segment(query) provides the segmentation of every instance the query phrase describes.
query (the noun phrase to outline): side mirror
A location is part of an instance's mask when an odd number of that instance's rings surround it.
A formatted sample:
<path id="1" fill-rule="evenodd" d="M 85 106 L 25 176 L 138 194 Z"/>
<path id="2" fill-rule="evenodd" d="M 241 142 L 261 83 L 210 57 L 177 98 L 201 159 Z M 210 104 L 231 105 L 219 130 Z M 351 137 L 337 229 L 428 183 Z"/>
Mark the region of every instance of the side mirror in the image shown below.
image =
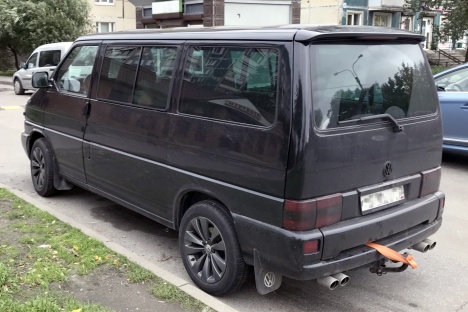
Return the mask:
<path id="1" fill-rule="evenodd" d="M 49 75 L 45 72 L 37 72 L 33 74 L 32 79 L 32 86 L 35 88 L 45 88 L 49 87 L 48 76 Z"/>
<path id="2" fill-rule="evenodd" d="M 20 62 L 20 68 L 27 69 L 27 65 L 26 62 Z"/>
<path id="3" fill-rule="evenodd" d="M 444 87 L 437 85 L 437 91 L 444 91 L 445 92 L 446 91 Z"/>

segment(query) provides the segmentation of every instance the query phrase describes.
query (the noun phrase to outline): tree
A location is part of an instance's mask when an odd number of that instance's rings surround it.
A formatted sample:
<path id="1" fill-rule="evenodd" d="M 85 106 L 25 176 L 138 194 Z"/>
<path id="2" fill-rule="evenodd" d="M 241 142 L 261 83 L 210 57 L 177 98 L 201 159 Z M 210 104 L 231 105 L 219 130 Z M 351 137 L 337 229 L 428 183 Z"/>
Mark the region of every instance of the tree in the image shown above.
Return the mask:
<path id="1" fill-rule="evenodd" d="M 441 39 L 452 39 L 453 45 L 457 40 L 461 39 L 468 30 L 468 0 L 406 0 L 405 7 L 414 13 L 421 11 L 424 15 L 424 11 L 433 9 L 445 12 L 445 19 L 443 27 L 434 30 Z M 468 48 L 465 57 L 465 62 L 468 62 Z"/>
<path id="2" fill-rule="evenodd" d="M 90 31 L 91 23 L 89 16 L 90 11 L 90 7 L 87 0 L 24 0 L 20 1 L 14 0 L 0 0 L 0 48 L 5 48 L 11 51 L 15 58 L 16 67 L 19 68 L 19 64 L 18 55 L 30 53 L 35 48 L 43 44 L 55 42 L 68 41 L 73 41 L 79 36 Z"/>

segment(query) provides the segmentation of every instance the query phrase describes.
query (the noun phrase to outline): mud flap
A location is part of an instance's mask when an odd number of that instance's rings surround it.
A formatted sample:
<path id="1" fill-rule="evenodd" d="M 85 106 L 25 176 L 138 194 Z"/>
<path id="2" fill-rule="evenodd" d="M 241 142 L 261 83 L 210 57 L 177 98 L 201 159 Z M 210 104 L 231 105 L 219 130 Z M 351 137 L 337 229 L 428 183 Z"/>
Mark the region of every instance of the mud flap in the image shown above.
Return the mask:
<path id="1" fill-rule="evenodd" d="M 258 251 L 254 248 L 254 266 L 256 286 L 257 290 L 259 294 L 264 295 L 276 290 L 281 286 L 282 280 L 282 276 L 272 271 L 271 271 L 264 267 L 262 267 Z"/>

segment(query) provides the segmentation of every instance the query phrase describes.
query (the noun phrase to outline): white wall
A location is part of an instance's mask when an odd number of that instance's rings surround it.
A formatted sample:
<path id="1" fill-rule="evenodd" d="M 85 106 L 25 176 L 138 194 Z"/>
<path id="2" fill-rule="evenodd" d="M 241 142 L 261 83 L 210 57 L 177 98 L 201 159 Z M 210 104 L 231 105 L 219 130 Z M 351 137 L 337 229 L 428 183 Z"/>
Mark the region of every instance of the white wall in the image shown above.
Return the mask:
<path id="1" fill-rule="evenodd" d="M 268 4 L 264 3 L 260 4 L 240 3 L 225 3 L 225 26 L 263 26 L 274 25 L 291 24 L 291 6 L 288 4 Z"/>

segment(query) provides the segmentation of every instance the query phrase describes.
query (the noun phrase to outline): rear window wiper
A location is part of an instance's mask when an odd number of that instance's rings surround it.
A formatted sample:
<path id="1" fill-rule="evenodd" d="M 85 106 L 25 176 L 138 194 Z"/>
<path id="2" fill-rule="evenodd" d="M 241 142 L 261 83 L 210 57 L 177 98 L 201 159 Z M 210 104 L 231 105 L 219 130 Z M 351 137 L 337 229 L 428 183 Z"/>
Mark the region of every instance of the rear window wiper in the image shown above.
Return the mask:
<path id="1" fill-rule="evenodd" d="M 389 122 L 393 124 L 393 128 L 394 132 L 399 132 L 403 131 L 403 126 L 400 125 L 394 117 L 389 114 L 385 113 L 384 114 L 380 114 L 361 117 L 359 118 L 346 120 L 342 121 L 338 121 L 338 124 L 342 125 L 343 124 L 353 123 L 362 121 L 377 120 L 375 119 L 391 121 Z"/>

